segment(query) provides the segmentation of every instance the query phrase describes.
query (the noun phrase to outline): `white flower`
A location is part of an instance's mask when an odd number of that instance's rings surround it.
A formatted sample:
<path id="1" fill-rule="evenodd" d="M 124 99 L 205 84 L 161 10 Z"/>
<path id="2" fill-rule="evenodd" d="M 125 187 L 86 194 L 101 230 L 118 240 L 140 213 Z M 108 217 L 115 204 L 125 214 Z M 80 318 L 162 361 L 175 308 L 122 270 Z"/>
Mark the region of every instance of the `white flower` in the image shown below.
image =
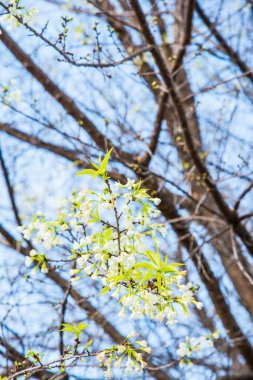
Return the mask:
<path id="1" fill-rule="evenodd" d="M 97 270 L 91 275 L 91 279 L 96 280 L 98 279 L 98 270 Z"/>
<path id="2" fill-rule="evenodd" d="M 132 194 L 130 193 L 125 193 L 123 196 L 127 202 L 132 200 Z"/>
<path id="3" fill-rule="evenodd" d="M 71 269 L 70 271 L 70 275 L 71 277 L 75 276 L 75 275 L 80 273 L 80 270 L 78 269 Z"/>
<path id="4" fill-rule="evenodd" d="M 63 231 L 64 231 L 68 230 L 68 226 L 69 227 L 67 223 L 64 223 L 59 226 Z"/>
<path id="5" fill-rule="evenodd" d="M 82 255 L 81 257 L 77 258 L 77 263 L 79 266 L 83 266 L 87 261 L 89 259 L 90 255 L 86 254 L 87 255 Z"/>
<path id="6" fill-rule="evenodd" d="M 132 219 L 128 216 L 127 217 L 125 220 L 125 227 L 129 229 L 133 229 L 133 223 Z"/>
<path id="7" fill-rule="evenodd" d="M 86 195 L 90 194 L 90 190 L 86 187 L 83 188 L 83 189 L 76 194 L 76 198 L 77 202 L 79 202 L 83 200 L 86 196 Z"/>
<path id="8" fill-rule="evenodd" d="M 128 358 L 126 365 L 125 371 L 126 373 L 130 373 L 133 372 L 134 366 L 134 364 L 132 360 L 130 359 L 132 358 Z"/>
<path id="9" fill-rule="evenodd" d="M 119 317 L 124 317 L 126 313 L 125 312 L 125 307 L 122 307 L 119 313 L 118 314 Z"/>
<path id="10" fill-rule="evenodd" d="M 143 347 L 147 347 L 147 343 L 146 340 L 141 340 L 143 341 L 136 341 L 139 345 Z"/>
<path id="11" fill-rule="evenodd" d="M 28 229 L 27 229 L 22 232 L 24 237 L 24 239 L 29 240 L 31 236 L 33 230 L 30 228 Z"/>
<path id="12" fill-rule="evenodd" d="M 70 222 L 70 226 L 77 231 L 81 231 L 82 230 L 82 226 L 77 222 L 75 220 L 71 220 Z"/>
<path id="13" fill-rule="evenodd" d="M 172 310 L 170 309 L 172 308 L 167 307 L 165 311 L 166 316 L 168 320 L 167 321 L 167 325 L 171 325 L 175 323 L 176 323 L 176 312 Z"/>
<path id="14" fill-rule="evenodd" d="M 13 90 L 15 91 L 9 93 L 7 97 L 7 102 L 16 101 L 14 102 L 19 102 L 21 100 L 22 94 L 20 90 L 18 88 L 17 90 Z"/>
<path id="15" fill-rule="evenodd" d="M 149 207 L 148 210 L 148 214 L 149 216 L 154 218 L 160 215 L 161 212 L 158 210 L 152 207 Z"/>
<path id="16" fill-rule="evenodd" d="M 26 256 L 25 263 L 26 268 L 27 267 L 31 267 L 31 266 L 33 263 L 33 259 L 32 258 L 28 256 L 27 258 Z"/>
<path id="17" fill-rule="evenodd" d="M 44 262 L 41 268 L 41 272 L 45 274 L 49 273 L 48 272 L 48 269 L 45 263 Z"/>
<path id="18" fill-rule="evenodd" d="M 123 357 L 119 358 L 119 359 L 115 361 L 114 366 L 116 368 L 120 368 Z"/>
<path id="19" fill-rule="evenodd" d="M 8 8 L 9 13 L 14 16 L 20 16 L 19 10 L 17 9 L 16 4 L 14 4 Z"/>
<path id="20" fill-rule="evenodd" d="M 81 246 L 88 245 L 92 244 L 92 237 L 90 236 L 88 237 L 83 238 L 80 240 L 80 244 Z"/>
<path id="21" fill-rule="evenodd" d="M 135 221 L 139 223 L 141 223 L 143 219 L 143 217 L 142 213 L 139 212 L 135 218 Z"/>
<path id="22" fill-rule="evenodd" d="M 112 293 L 111 297 L 117 299 L 119 298 L 120 288 L 121 287 L 117 287 L 115 291 Z"/>
<path id="23" fill-rule="evenodd" d="M 151 348 L 149 347 L 144 347 L 141 349 L 147 353 L 151 353 Z"/>
<path id="24" fill-rule="evenodd" d="M 90 215 L 92 207 L 92 203 L 91 201 L 87 201 L 82 204 L 81 203 L 80 209 L 82 217 L 82 219 L 84 222 L 84 223 L 88 222 Z"/>
<path id="25" fill-rule="evenodd" d="M 186 343 L 182 342 L 179 345 L 179 349 L 176 351 L 179 356 L 182 357 L 187 356 L 191 356 L 191 352 L 187 346 Z"/>
<path id="26" fill-rule="evenodd" d="M 205 343 L 207 339 L 205 336 L 201 336 L 199 339 L 201 344 Z"/>
<path id="27" fill-rule="evenodd" d="M 128 307 L 134 303 L 134 296 L 130 295 L 125 295 L 122 300 L 122 304 L 127 307 Z"/>
<path id="28" fill-rule="evenodd" d="M 36 267 L 31 271 L 31 275 L 34 276 L 36 275 L 37 271 L 37 267 Z"/>
<path id="29" fill-rule="evenodd" d="M 103 351 L 99 353 L 98 353 L 96 357 L 99 362 L 103 362 L 106 358 L 106 355 L 104 351 Z"/>
<path id="30" fill-rule="evenodd" d="M 175 324 L 176 322 L 176 320 L 174 319 L 168 319 L 166 323 L 166 325 L 170 326 L 171 325 Z"/>
<path id="31" fill-rule="evenodd" d="M 126 213 L 126 215 L 129 211 L 129 207 L 126 202 L 122 207 L 121 210 L 122 213 Z"/>
<path id="32" fill-rule="evenodd" d="M 36 250 L 32 249 L 29 254 L 32 258 L 33 257 L 37 255 L 38 254 Z"/>
<path id="33" fill-rule="evenodd" d="M 103 245 L 104 250 L 110 251 L 111 252 L 115 252 L 116 249 L 117 251 L 117 242 L 115 241 L 116 242 L 109 240 L 111 241 L 108 241 L 104 244 Z"/>
<path id="34" fill-rule="evenodd" d="M 115 206 L 115 201 L 106 201 L 108 202 L 103 202 L 102 204 L 103 208 L 107 209 L 105 210 L 110 210 L 114 208 Z"/>
<path id="35" fill-rule="evenodd" d="M 105 256 L 104 255 L 102 252 L 99 252 L 94 255 L 94 256 L 97 261 L 103 261 Z"/>
<path id="36" fill-rule="evenodd" d="M 35 8 L 31 8 L 23 17 L 23 22 L 26 23 L 30 22 L 38 13 L 37 9 Z"/>
<path id="37" fill-rule="evenodd" d="M 127 182 L 125 186 L 124 187 L 129 189 L 134 188 L 135 184 L 136 184 L 135 180 L 133 180 L 129 178 L 127 178 Z"/>
<path id="38" fill-rule="evenodd" d="M 133 329 L 127 337 L 129 339 L 137 335 L 137 334 Z"/>
<path id="39" fill-rule="evenodd" d="M 123 353 L 126 349 L 127 348 L 123 345 L 119 345 L 117 348 L 119 353 Z"/>
<path id="40" fill-rule="evenodd" d="M 92 271 L 93 267 L 94 269 L 94 264 L 92 264 L 90 265 L 85 268 L 84 269 L 84 270 L 87 275 L 91 275 Z"/>
<path id="41" fill-rule="evenodd" d="M 142 370 L 146 367 L 149 365 L 145 362 L 146 361 L 140 360 L 140 361 L 140 367 Z M 151 350 L 150 348 L 150 350 L 149 353 Z"/>
<path id="42" fill-rule="evenodd" d="M 197 308 L 198 310 L 199 308 L 199 310 L 203 308 L 203 304 L 200 302 L 195 302 L 195 304 Z"/>
<path id="43" fill-rule="evenodd" d="M 138 200 L 142 200 L 143 199 L 147 197 L 145 195 L 141 193 L 138 193 L 133 197 Z"/>
<path id="44" fill-rule="evenodd" d="M 215 331 L 212 335 L 214 339 L 218 339 L 219 337 L 219 332 L 217 331 Z"/>
<path id="45" fill-rule="evenodd" d="M 158 312 L 155 317 L 155 321 L 156 320 L 160 322 L 163 322 L 164 318 L 164 312 Z"/>
<path id="46" fill-rule="evenodd" d="M 123 252 L 118 258 L 118 262 L 122 264 L 125 268 L 126 269 L 132 268 L 135 263 L 135 255 L 133 254 L 128 254 L 125 252 Z"/>
<path id="47" fill-rule="evenodd" d="M 78 242 L 74 242 L 73 247 L 74 250 L 78 250 L 80 247 L 80 243 Z"/>
<path id="48" fill-rule="evenodd" d="M 108 368 L 107 371 L 104 372 L 105 377 L 109 379 L 113 378 L 112 377 L 112 373 L 110 368 Z"/>
<path id="49" fill-rule="evenodd" d="M 212 340 L 208 339 L 206 342 L 206 346 L 209 347 L 213 347 L 214 345 Z"/>
<path id="50" fill-rule="evenodd" d="M 163 227 L 159 228 L 159 231 L 163 237 L 166 237 L 167 233 L 167 231 L 166 227 Z"/>
<path id="51" fill-rule="evenodd" d="M 159 299 L 158 299 L 159 297 L 155 294 L 149 292 L 145 292 L 145 298 L 147 303 L 151 305 L 156 305 L 154 304 L 158 303 Z"/>
<path id="52" fill-rule="evenodd" d="M 159 205 L 161 202 L 162 201 L 158 198 L 153 198 L 153 200 L 152 198 L 153 202 L 155 205 Z"/>
<path id="53" fill-rule="evenodd" d="M 142 319 L 144 317 L 143 313 L 137 310 L 132 310 L 132 312 L 130 318 L 133 319 Z"/>
<path id="54" fill-rule="evenodd" d="M 190 304 L 191 302 L 192 304 L 193 298 L 193 293 L 191 291 L 187 291 L 187 292 L 183 294 L 181 298 L 182 302 L 184 302 L 186 306 Z"/>

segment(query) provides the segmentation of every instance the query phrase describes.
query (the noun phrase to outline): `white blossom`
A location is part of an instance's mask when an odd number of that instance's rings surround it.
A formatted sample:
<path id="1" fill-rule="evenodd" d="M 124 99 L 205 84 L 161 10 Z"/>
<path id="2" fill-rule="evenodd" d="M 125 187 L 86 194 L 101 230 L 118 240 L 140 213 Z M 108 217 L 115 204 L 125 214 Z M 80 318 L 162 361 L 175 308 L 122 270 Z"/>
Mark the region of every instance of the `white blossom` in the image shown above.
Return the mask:
<path id="1" fill-rule="evenodd" d="M 126 373 L 130 373 L 133 372 L 134 368 L 134 364 L 132 360 L 130 359 L 132 358 L 128 358 L 126 365 L 125 371 Z"/>
<path id="2" fill-rule="evenodd" d="M 77 263 L 79 266 L 83 266 L 87 261 L 89 259 L 90 255 L 84 254 L 86 255 L 82 255 L 82 256 L 77 258 Z"/>
<path id="3" fill-rule="evenodd" d="M 122 307 L 119 313 L 118 314 L 119 317 L 124 317 L 126 313 L 125 311 L 125 307 Z"/>
<path id="4" fill-rule="evenodd" d="M 49 273 L 48 272 L 48 269 L 45 263 L 44 262 L 41 268 L 41 272 L 45 274 Z"/>
<path id="5" fill-rule="evenodd" d="M 118 352 L 121 353 L 125 352 L 126 348 L 124 345 L 119 345 L 117 348 Z"/>
<path id="6" fill-rule="evenodd" d="M 37 255 L 38 254 L 36 250 L 34 249 L 32 249 L 29 253 L 30 256 L 33 257 Z"/>
<path id="7" fill-rule="evenodd" d="M 27 256 L 25 259 L 25 266 L 27 267 L 31 267 L 31 266 L 33 263 L 33 259 L 31 257 Z"/>
<path id="8" fill-rule="evenodd" d="M 181 342 L 179 345 L 179 349 L 176 351 L 177 353 L 180 357 L 191 356 L 191 349 L 190 351 L 186 343 L 185 342 Z"/>
<path id="9" fill-rule="evenodd" d="M 106 358 L 106 354 L 105 351 L 103 351 L 99 353 L 96 355 L 96 357 L 99 362 L 103 362 Z"/>

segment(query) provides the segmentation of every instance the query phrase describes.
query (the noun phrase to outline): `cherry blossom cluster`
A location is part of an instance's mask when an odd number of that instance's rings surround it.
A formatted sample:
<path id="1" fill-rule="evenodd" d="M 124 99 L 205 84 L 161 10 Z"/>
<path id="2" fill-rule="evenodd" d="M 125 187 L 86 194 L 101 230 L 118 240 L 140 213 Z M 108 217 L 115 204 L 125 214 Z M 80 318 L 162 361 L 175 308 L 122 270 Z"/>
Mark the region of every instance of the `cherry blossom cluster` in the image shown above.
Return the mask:
<path id="1" fill-rule="evenodd" d="M 213 333 L 205 336 L 195 337 L 188 337 L 187 335 L 185 342 L 181 342 L 177 351 L 177 353 L 181 359 L 180 361 L 180 365 L 184 365 L 185 363 L 192 364 L 191 358 L 193 357 L 194 353 L 209 347 L 213 347 L 214 343 L 213 342 L 214 339 L 219 339 L 219 334 L 217 330 Z"/>
<path id="2" fill-rule="evenodd" d="M 196 301 L 194 297 L 194 288 L 192 284 L 182 284 L 186 271 L 179 269 L 182 264 L 170 262 L 168 253 L 163 255 L 160 251 L 160 236 L 166 237 L 166 226 L 156 220 L 160 213 L 155 206 L 160 203 L 160 199 L 151 197 L 141 183 L 130 179 L 124 184 L 111 182 L 106 171 L 105 159 L 107 164 L 109 156 L 98 164 L 94 164 L 95 169 L 86 169 L 81 173 L 99 177 L 101 181 L 101 191 L 97 192 L 87 188 L 73 192 L 69 198 L 62 200 L 57 217 L 53 220 L 48 220 L 42 214 L 36 214 L 29 225 L 21 228 L 24 238 L 31 241 L 34 245 L 39 247 L 42 252 L 32 250 L 26 261 L 27 265 L 35 264 L 35 272 L 40 268 L 43 272 L 47 272 L 50 261 L 50 252 L 55 250 L 60 257 L 76 263 L 75 268 L 70 271 L 72 284 L 86 275 L 102 284 L 102 295 L 110 291 L 112 297 L 116 299 L 122 307 L 119 315 L 123 317 L 127 309 L 131 311 L 131 318 L 141 319 L 145 316 L 160 321 L 166 320 L 169 325 L 176 321 L 176 309 L 180 306 L 187 315 L 189 306 L 194 305 L 201 309 L 202 304 Z"/>
<path id="3" fill-rule="evenodd" d="M 130 338 L 136 336 L 136 333 L 133 331 L 126 339 L 122 344 L 103 351 L 97 355 L 97 360 L 101 363 L 99 364 L 107 369 L 104 373 L 105 377 L 110 378 L 112 377 L 112 368 L 118 369 L 124 366 L 124 372 L 127 374 L 140 371 L 147 367 L 147 363 L 143 359 L 143 352 L 150 353 L 151 349 L 147 346 L 147 342 L 144 340 L 136 340 L 130 343 Z"/>
<path id="4" fill-rule="evenodd" d="M 125 184 L 112 182 L 107 171 L 107 166 L 111 150 L 102 161 L 101 157 L 98 163 L 91 162 L 93 168 L 83 170 L 79 175 L 88 175 L 98 179 L 96 183 L 99 191 L 87 188 L 76 190 L 66 199 L 61 199 L 57 211 L 57 216 L 53 219 L 49 219 L 40 213 L 35 214 L 30 224 L 19 228 L 25 238 L 34 247 L 26 258 L 26 266 L 33 266 L 33 274 L 39 270 L 44 273 L 55 269 L 53 262 L 66 262 L 71 264 L 70 275 L 70 281 L 74 283 L 87 276 L 101 284 L 101 294 L 109 293 L 122 306 L 118 316 L 124 317 L 126 311 L 130 312 L 131 318 L 138 319 L 148 317 L 161 322 L 165 320 L 167 324 L 173 324 L 176 320 L 178 308 L 182 308 L 186 315 L 190 306 L 194 305 L 198 308 L 202 307 L 201 303 L 196 301 L 195 296 L 196 289 L 192 283 L 185 283 L 184 279 L 186 271 L 180 269 L 183 264 L 170 261 L 168 252 L 162 252 L 160 246 L 161 238 L 166 238 L 167 234 L 165 225 L 159 221 L 160 212 L 157 208 L 161 199 L 151 196 L 141 183 L 128 178 Z M 124 363 L 126 372 L 139 371 L 147 366 L 141 354 L 151 352 L 145 340 L 128 342 L 135 334 L 130 334 L 122 344 L 98 353 L 97 359 L 106 370 L 105 376 L 112 377 L 112 368 L 119 368 Z M 189 359 L 194 351 L 198 350 L 203 344 L 202 340 L 196 341 L 192 338 L 185 343 L 181 343 L 178 352 L 183 362 L 185 358 Z M 73 332 L 79 337 L 80 332 L 78 328 L 85 328 L 80 324 L 76 326 L 64 325 L 64 331 Z M 205 338 L 205 343 L 212 340 Z"/>
<path id="5" fill-rule="evenodd" d="M 2 21 L 8 21 L 9 24 L 7 28 L 9 30 L 13 29 L 16 26 L 20 26 L 21 22 L 25 24 L 29 22 L 36 16 L 38 12 L 36 8 L 30 8 L 29 10 L 25 8 L 26 7 L 20 5 L 20 0 L 8 0 L 6 3 L 6 13 L 1 17 Z"/>

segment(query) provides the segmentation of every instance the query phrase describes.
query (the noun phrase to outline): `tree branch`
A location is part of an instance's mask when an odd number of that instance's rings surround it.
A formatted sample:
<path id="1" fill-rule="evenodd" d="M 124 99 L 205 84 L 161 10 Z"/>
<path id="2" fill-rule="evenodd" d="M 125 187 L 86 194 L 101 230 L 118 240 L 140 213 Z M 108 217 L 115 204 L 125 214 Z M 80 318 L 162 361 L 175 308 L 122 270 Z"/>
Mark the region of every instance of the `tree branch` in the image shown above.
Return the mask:
<path id="1" fill-rule="evenodd" d="M 218 207 L 224 216 L 228 223 L 232 225 L 235 232 L 240 238 L 253 257 L 253 239 L 238 217 L 237 213 L 230 209 L 211 177 L 211 176 L 205 164 L 200 158 L 198 153 L 195 147 L 188 123 L 186 115 L 179 96 L 169 72 L 166 63 L 161 55 L 154 38 L 150 30 L 144 14 L 139 4 L 138 0 L 130 0 L 130 3 L 135 12 L 144 36 L 148 45 L 152 47 L 153 56 L 160 71 L 162 77 L 168 89 L 177 112 L 186 145 L 190 155 L 195 165 L 202 177 L 203 182 L 207 185 L 209 191 Z"/>
<path id="2" fill-rule="evenodd" d="M 65 110 L 70 115 L 75 119 L 82 129 L 84 129 L 96 144 L 100 148 L 105 151 L 114 147 L 114 143 L 101 133 L 92 122 L 77 106 L 74 101 L 49 78 L 42 69 L 39 68 L 35 63 L 17 44 L 4 29 L 0 25 L 0 39 L 5 45 L 25 68 L 44 88 Z M 115 148 L 113 154 L 116 156 L 126 160 L 132 159 L 132 155 L 117 148 Z"/>
<path id="3" fill-rule="evenodd" d="M 196 2 L 196 9 L 198 14 L 204 23 L 213 34 L 220 44 L 223 50 L 239 68 L 243 73 L 245 73 L 248 78 L 253 82 L 253 72 L 241 58 L 237 52 L 233 50 L 233 48 L 228 45 L 228 44 L 223 37 L 216 27 L 214 23 L 211 22 L 202 9 L 197 1 Z"/>

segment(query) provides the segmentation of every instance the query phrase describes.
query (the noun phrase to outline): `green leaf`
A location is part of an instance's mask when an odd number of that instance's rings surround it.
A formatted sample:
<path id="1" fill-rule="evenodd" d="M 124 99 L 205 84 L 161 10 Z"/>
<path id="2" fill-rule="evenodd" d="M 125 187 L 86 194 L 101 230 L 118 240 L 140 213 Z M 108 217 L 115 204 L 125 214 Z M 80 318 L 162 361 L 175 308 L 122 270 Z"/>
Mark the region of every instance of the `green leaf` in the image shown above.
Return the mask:
<path id="1" fill-rule="evenodd" d="M 64 325 L 63 329 L 59 330 L 61 331 L 73 333 L 74 331 L 74 329 L 72 325 L 68 324 L 62 324 L 63 327 Z"/>
<path id="2" fill-rule="evenodd" d="M 64 326 L 62 330 L 61 328 L 61 331 L 68 332 L 74 334 L 78 339 L 81 333 L 89 324 L 88 324 L 81 322 L 78 325 L 74 324 L 69 324 L 63 323 L 62 326 Z"/>
<path id="3" fill-rule="evenodd" d="M 148 249 L 145 253 L 147 256 L 154 264 L 159 266 L 161 261 L 160 258 L 159 254 L 153 251 L 149 250 Z"/>
<path id="4" fill-rule="evenodd" d="M 106 294 L 109 290 L 110 292 L 110 288 L 108 287 L 104 287 L 100 293 L 102 295 Z"/>
<path id="5" fill-rule="evenodd" d="M 94 168 L 95 167 L 98 171 L 99 170 L 100 166 L 91 161 L 90 162 Z M 99 157 L 99 161 L 100 163 L 100 159 Z"/>
<path id="6" fill-rule="evenodd" d="M 106 171 L 109 159 L 113 148 L 111 148 L 106 154 L 103 160 L 102 160 L 100 156 L 98 160 L 99 165 L 91 161 L 90 160 L 91 165 L 97 170 L 91 169 L 85 169 L 77 173 L 77 175 L 92 175 L 94 179 L 95 178 L 100 175 L 105 179 L 109 177 L 106 177 Z"/>
<path id="7" fill-rule="evenodd" d="M 78 331 L 82 331 L 89 326 L 89 324 L 81 322 L 80 322 L 77 327 L 78 329 Z"/>
<path id="8" fill-rule="evenodd" d="M 110 281 L 114 281 L 114 286 L 123 279 L 125 279 L 125 276 L 123 275 L 120 275 L 116 276 L 112 276 L 107 279 Z"/>
<path id="9" fill-rule="evenodd" d="M 93 343 L 93 339 L 90 339 L 86 344 L 84 348 L 85 349 L 87 350 L 91 345 Z"/>
<path id="10" fill-rule="evenodd" d="M 112 147 L 107 153 L 103 161 L 102 162 L 100 167 L 103 172 L 105 172 L 107 168 L 108 163 L 111 153 L 113 149 Z"/>
<path id="11" fill-rule="evenodd" d="M 149 270 L 145 275 L 140 281 L 139 284 L 141 285 L 146 281 L 150 280 L 153 276 L 153 273 Z"/>
<path id="12" fill-rule="evenodd" d="M 144 268 L 154 270 L 156 270 L 156 267 L 150 263 L 146 262 L 141 262 L 134 265 L 135 268 Z"/>
<path id="13" fill-rule="evenodd" d="M 179 273 L 177 274 L 181 273 L 176 269 L 170 265 L 162 265 L 162 268 L 161 268 L 164 273 Z"/>
<path id="14" fill-rule="evenodd" d="M 162 285 L 162 280 L 161 273 L 159 272 L 157 272 L 157 278 L 156 276 L 157 280 L 157 286 L 159 291 L 161 291 Z"/>
<path id="15" fill-rule="evenodd" d="M 93 174 L 97 172 L 93 169 L 85 169 L 80 171 L 76 174 L 79 176 L 80 175 L 95 175 Z"/>
<path id="16" fill-rule="evenodd" d="M 185 266 L 185 264 L 181 263 L 172 263 L 168 265 L 173 267 L 174 265 L 176 267 L 181 266 Z"/>

